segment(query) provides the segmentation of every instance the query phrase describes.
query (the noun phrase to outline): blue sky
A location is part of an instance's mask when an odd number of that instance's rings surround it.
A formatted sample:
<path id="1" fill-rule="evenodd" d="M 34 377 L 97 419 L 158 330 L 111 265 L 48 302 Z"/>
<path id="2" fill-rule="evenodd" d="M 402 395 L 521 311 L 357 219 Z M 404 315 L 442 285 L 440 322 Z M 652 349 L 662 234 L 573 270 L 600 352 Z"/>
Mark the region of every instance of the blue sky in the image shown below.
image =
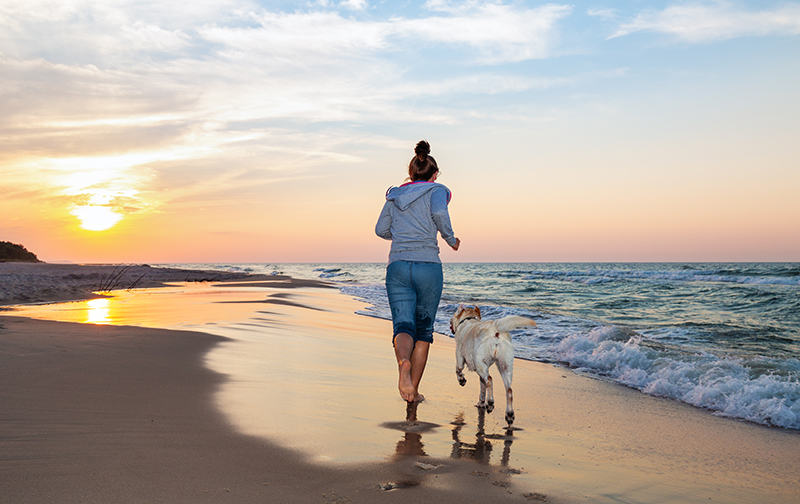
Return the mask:
<path id="1" fill-rule="evenodd" d="M 465 246 L 457 255 L 445 250 L 445 260 L 798 260 L 800 253 L 799 153 L 794 144 L 800 136 L 800 3 L 723 1 L 607 2 L 411 2 L 345 1 L 292 2 L 0 1 L 0 189 L 0 238 L 21 242 L 50 260 L 185 261 L 355 261 L 384 259 L 387 245 L 371 234 L 385 187 L 401 183 L 416 140 L 428 138 L 443 172 L 440 181 L 455 191 L 450 214 Z M 102 233 L 79 226 L 86 209 L 104 211 L 117 225 Z"/>

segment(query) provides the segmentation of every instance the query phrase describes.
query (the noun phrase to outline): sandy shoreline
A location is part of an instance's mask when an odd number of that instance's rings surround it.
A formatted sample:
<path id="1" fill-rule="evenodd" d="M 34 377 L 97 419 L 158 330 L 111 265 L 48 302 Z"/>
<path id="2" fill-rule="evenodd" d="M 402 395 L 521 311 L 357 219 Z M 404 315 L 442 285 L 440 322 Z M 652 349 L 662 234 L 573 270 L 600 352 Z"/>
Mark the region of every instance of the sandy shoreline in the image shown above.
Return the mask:
<path id="1" fill-rule="evenodd" d="M 564 502 L 794 502 L 800 495 L 800 434 L 718 418 L 700 410 L 580 376 L 553 366 L 518 360 L 514 373 L 518 431 L 506 432 L 500 414 L 483 415 L 473 407 L 478 386 L 474 374 L 465 388 L 458 387 L 453 374 L 452 339 L 437 336 L 423 383 L 427 400 L 417 408 L 417 422 L 406 422 L 405 407 L 396 392 L 395 371 L 387 338 L 390 322 L 352 314 L 359 304 L 333 289 L 321 289 L 301 281 L 289 292 L 289 280 L 249 281 L 213 286 L 150 290 L 122 297 L 108 306 L 110 320 L 130 321 L 161 306 L 153 326 L 191 327 L 204 332 L 53 322 L 18 317 L 14 314 L 86 321 L 86 304 L 77 303 L 66 313 L 2 311 L 0 333 L 0 492 L 10 502 L 355 502 L 480 502 L 497 500 Z M 381 490 L 391 484 L 407 484 L 403 489 Z M 433 465 L 435 469 L 418 467 L 417 462 Z"/>
<path id="2" fill-rule="evenodd" d="M 244 273 L 194 270 L 170 268 L 158 268 L 147 265 L 88 265 L 9 262 L 0 262 L 0 305 L 43 303 L 87 299 L 98 297 L 93 292 L 104 291 L 156 288 L 175 282 L 244 282 L 256 280 L 272 282 L 276 287 L 323 286 L 324 282 L 313 280 L 295 279 L 285 276 L 257 276 Z"/>
<path id="3" fill-rule="evenodd" d="M 208 394 L 223 378 L 201 367 L 201 355 L 220 339 L 199 333 L 108 326 L 93 328 L 73 324 L 2 317 L 2 399 L 3 408 L 0 494 L 5 502 L 198 502 L 342 502 L 335 497 L 347 495 L 351 502 L 374 502 L 380 483 L 411 478 L 415 469 L 409 464 L 341 470 L 309 465 L 299 454 L 267 442 L 233 432 L 214 409 Z M 429 489 L 431 498 L 448 502 L 439 490 Z M 403 500 L 390 495 L 381 496 L 387 503 Z"/>

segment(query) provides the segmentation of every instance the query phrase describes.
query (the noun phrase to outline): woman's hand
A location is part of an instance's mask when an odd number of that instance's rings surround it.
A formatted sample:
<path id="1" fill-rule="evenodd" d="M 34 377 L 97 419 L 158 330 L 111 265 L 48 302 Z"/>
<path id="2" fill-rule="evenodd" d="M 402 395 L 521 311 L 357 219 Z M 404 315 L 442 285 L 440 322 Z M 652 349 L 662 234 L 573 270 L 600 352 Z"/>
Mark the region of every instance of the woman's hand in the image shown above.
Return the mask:
<path id="1" fill-rule="evenodd" d="M 461 242 L 459 238 L 456 238 L 456 244 L 450 247 L 455 251 L 456 251 L 459 249 L 460 245 Z"/>

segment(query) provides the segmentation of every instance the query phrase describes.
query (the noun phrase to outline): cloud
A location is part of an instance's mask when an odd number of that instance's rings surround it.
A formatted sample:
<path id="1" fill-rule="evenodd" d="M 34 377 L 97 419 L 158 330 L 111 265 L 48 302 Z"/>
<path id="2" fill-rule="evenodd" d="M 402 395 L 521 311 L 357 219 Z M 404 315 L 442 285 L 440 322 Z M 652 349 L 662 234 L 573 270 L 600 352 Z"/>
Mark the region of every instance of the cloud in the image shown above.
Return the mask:
<path id="1" fill-rule="evenodd" d="M 522 9 L 509 5 L 486 3 L 472 3 L 455 8 L 435 10 L 448 14 L 414 18 L 394 17 L 382 20 L 360 20 L 343 17 L 336 11 L 320 11 L 287 13 L 267 11 L 250 14 L 259 26 L 234 27 L 211 25 L 198 30 L 204 39 L 220 46 L 223 53 L 231 55 L 241 52 L 256 52 L 307 64 L 333 56 L 348 59 L 379 54 L 395 54 L 412 50 L 421 43 L 428 44 L 424 59 L 432 59 L 443 48 L 469 48 L 473 52 L 465 58 L 465 63 L 493 64 L 551 57 L 558 40 L 557 22 L 571 13 L 571 6 L 551 4 L 532 9 Z"/>
<path id="2" fill-rule="evenodd" d="M 604 19 L 609 19 L 614 20 L 619 18 L 619 14 L 617 10 L 608 8 L 604 9 L 596 8 L 592 8 L 587 10 L 587 15 L 594 17 L 598 17 Z"/>
<path id="3" fill-rule="evenodd" d="M 506 75 L 491 73 L 474 74 L 462 77 L 439 79 L 430 82 L 422 83 L 414 90 L 416 96 L 425 96 L 438 97 L 450 95 L 499 95 L 507 93 L 519 93 L 534 90 L 541 90 L 562 87 L 570 87 L 586 82 L 595 82 L 601 79 L 609 79 L 618 78 L 625 75 L 627 70 L 622 68 L 601 72 L 594 72 L 558 77 L 546 76 L 538 77 L 511 75 Z"/>
<path id="4" fill-rule="evenodd" d="M 405 97 L 414 96 L 426 76 L 408 70 L 417 67 L 461 66 L 466 74 L 475 62 L 486 65 L 550 57 L 558 39 L 557 21 L 570 13 L 570 6 L 548 5 L 528 10 L 517 6 L 471 2 L 433 11 L 437 14 L 416 18 L 385 17 L 380 19 L 349 19 L 334 11 L 282 12 L 268 11 L 246 3 L 237 4 L 225 12 L 213 10 L 209 1 L 198 4 L 202 17 L 193 10 L 183 22 L 177 14 L 182 7 L 120 2 L 113 8 L 97 2 L 38 2 L 30 9 L 13 11 L 1 6 L 0 25 L 13 27 L 11 40 L 0 37 L 0 59 L 3 126 L 23 134 L 37 134 L 27 125 L 36 124 L 36 132 L 58 131 L 63 139 L 72 131 L 83 135 L 85 127 L 106 125 L 118 131 L 146 128 L 171 142 L 194 123 L 209 121 L 219 123 L 288 118 L 310 121 L 347 121 L 391 111 Z M 52 29 L 52 33 L 42 41 L 36 34 Z"/>
<path id="5" fill-rule="evenodd" d="M 425 6 L 431 10 L 447 13 L 451 15 L 401 21 L 401 31 L 407 34 L 442 44 L 461 44 L 473 47 L 479 51 L 475 62 L 486 64 L 523 61 L 533 59 L 542 59 L 552 56 L 559 34 L 557 22 L 570 14 L 573 8 L 568 5 L 547 4 L 533 9 L 526 9 L 499 3 L 467 2 L 455 5 L 451 2 L 441 1 L 428 1 Z"/>
<path id="6" fill-rule="evenodd" d="M 345 0 L 341 2 L 340 1 L 339 6 L 347 9 L 356 10 L 365 10 L 368 6 L 368 2 L 365 0 Z"/>
<path id="7" fill-rule="evenodd" d="M 620 37 L 639 31 L 650 31 L 669 34 L 689 42 L 704 42 L 728 39 L 745 36 L 792 35 L 800 34 L 800 4 L 786 4 L 770 10 L 752 11 L 742 10 L 727 2 L 716 2 L 709 4 L 684 4 L 671 6 L 661 11 L 644 11 L 630 21 L 622 24 L 610 38 Z"/>
<path id="8" fill-rule="evenodd" d="M 164 3 L 77 1 L 32 0 L 26 4 L 0 3 L 0 51 L 7 56 L 23 59 L 41 57 L 55 63 L 90 63 L 99 67 L 122 65 L 144 58 L 171 60 L 208 55 L 208 51 L 250 47 L 263 43 L 262 50 L 291 57 L 296 52 L 324 57 L 340 50 L 354 51 L 373 50 L 407 51 L 409 41 L 420 41 L 434 46 L 473 48 L 479 50 L 472 63 L 490 64 L 548 57 L 558 40 L 557 22 L 571 13 L 571 6 L 550 4 L 532 8 L 488 2 L 468 2 L 455 5 L 442 2 L 427 2 L 428 11 L 434 14 L 412 18 L 396 16 L 372 17 L 357 19 L 342 17 L 337 10 L 330 10 L 330 4 L 287 12 L 268 10 L 245 1 L 229 1 L 215 6 L 213 2 L 192 2 L 191 7 L 182 2 Z M 336 4 L 341 9 L 366 11 L 369 6 L 365 0 L 345 0 Z"/>
<path id="9" fill-rule="evenodd" d="M 125 64 L 140 57 L 162 58 L 180 54 L 191 46 L 191 36 L 179 28 L 166 25 L 164 19 L 140 17 L 134 6 L 124 2 L 114 5 L 91 1 L 67 1 L 31 0 L 27 2 L 0 2 L 0 51 L 7 56 L 23 59 L 40 57 L 56 63 L 74 64 L 89 63 L 102 67 L 114 60 L 118 64 Z"/>
<path id="10" fill-rule="evenodd" d="M 342 17 L 338 12 L 318 11 L 303 13 L 288 13 L 263 11 L 258 13 L 250 13 L 250 17 L 257 25 L 241 27 L 210 25 L 198 27 L 198 33 L 204 40 L 215 44 L 218 54 L 228 58 L 245 57 L 249 55 L 261 55 L 272 62 L 291 63 L 295 66 L 307 66 L 333 57 L 351 59 L 371 54 L 387 46 L 387 38 L 391 31 L 389 22 L 368 22 Z"/>
<path id="11" fill-rule="evenodd" d="M 0 193 L 8 183 L 35 188 L 45 184 L 75 205 L 88 198 L 110 197 L 121 213 L 153 211 L 180 197 L 201 200 L 204 195 L 267 184 L 290 177 L 330 176 L 332 168 L 360 163 L 353 141 L 383 146 L 389 140 L 363 125 L 382 123 L 418 125 L 456 122 L 471 114 L 452 96 L 468 94 L 496 95 L 571 85 L 570 77 L 537 77 L 494 74 L 492 66 L 551 57 L 558 50 L 559 22 L 573 12 L 570 6 L 550 4 L 532 8 L 514 4 L 475 2 L 433 5 L 417 12 L 419 17 L 381 15 L 365 1 L 329 2 L 288 12 L 269 10 L 249 1 L 147 2 L 140 1 L 32 0 L 26 4 L 0 1 L 0 136 L 7 147 L 0 152 Z M 424 113 L 410 103 L 419 98 L 426 102 Z"/>

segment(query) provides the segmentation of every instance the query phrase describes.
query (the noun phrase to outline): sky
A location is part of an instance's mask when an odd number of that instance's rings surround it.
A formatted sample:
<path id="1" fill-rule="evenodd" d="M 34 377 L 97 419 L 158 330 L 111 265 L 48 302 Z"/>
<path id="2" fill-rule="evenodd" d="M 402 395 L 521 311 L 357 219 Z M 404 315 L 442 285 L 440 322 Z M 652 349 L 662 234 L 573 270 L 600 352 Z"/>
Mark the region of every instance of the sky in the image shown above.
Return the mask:
<path id="1" fill-rule="evenodd" d="M 403 184 L 416 141 L 428 139 L 441 171 L 439 181 L 451 188 L 450 216 L 462 248 L 456 253 L 440 241 L 443 261 L 561 262 L 566 261 L 800 261 L 800 1 L 590 1 L 586 2 L 325 0 L 302 2 L 226 0 L 159 1 L 91 0 L 0 0 L 0 240 L 23 244 L 45 261 L 170 263 L 385 262 L 390 244 L 373 234 L 387 187 Z"/>

